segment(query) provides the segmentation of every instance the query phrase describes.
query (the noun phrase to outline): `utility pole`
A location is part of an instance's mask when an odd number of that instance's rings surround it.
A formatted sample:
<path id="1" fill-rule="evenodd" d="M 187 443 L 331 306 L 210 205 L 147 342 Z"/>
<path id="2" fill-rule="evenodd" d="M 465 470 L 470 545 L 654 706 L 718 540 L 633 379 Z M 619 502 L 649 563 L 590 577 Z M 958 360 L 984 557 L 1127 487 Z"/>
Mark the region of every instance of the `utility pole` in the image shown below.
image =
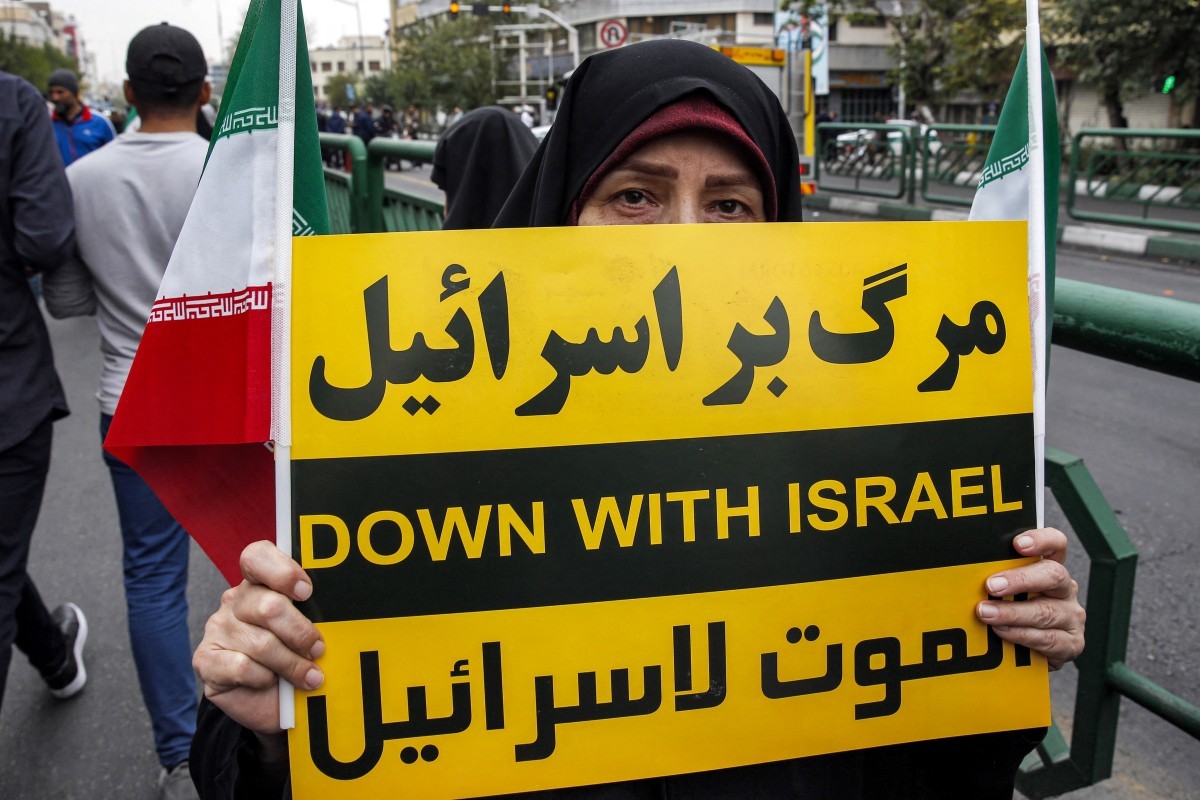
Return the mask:
<path id="1" fill-rule="evenodd" d="M 348 5 L 353 5 L 356 11 L 359 56 L 358 65 L 358 73 L 361 80 L 365 76 L 365 52 L 364 41 L 362 31 L 360 6 L 358 0 L 337 0 L 335 1 Z"/>

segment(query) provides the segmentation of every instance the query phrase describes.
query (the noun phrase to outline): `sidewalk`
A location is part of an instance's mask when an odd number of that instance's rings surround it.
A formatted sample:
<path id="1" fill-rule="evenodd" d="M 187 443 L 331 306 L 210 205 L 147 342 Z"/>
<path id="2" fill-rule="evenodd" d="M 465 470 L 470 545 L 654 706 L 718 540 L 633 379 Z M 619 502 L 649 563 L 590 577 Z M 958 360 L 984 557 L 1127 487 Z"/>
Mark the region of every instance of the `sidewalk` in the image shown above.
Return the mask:
<path id="1" fill-rule="evenodd" d="M 1073 247 L 1125 255 L 1182 260 L 1200 263 L 1200 235 L 1145 231 L 1137 228 L 1076 221 L 1069 217 L 1064 206 L 1060 210 L 1057 242 Z M 806 211 L 824 210 L 897 221 L 959 221 L 968 219 L 967 209 L 913 205 L 892 201 L 882 201 L 824 190 L 804 197 L 803 202 Z"/>

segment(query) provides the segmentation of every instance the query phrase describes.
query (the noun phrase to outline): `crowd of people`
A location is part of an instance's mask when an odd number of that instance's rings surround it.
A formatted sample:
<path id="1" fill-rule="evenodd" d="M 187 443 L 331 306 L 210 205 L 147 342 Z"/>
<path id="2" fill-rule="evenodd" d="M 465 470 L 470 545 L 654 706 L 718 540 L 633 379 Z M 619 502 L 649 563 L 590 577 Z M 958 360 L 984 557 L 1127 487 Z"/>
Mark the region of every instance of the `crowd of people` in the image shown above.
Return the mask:
<path id="1" fill-rule="evenodd" d="M 43 274 L 46 307 L 53 316 L 97 315 L 104 366 L 99 388 L 101 439 L 114 412 L 153 301 L 203 168 L 208 143 L 197 126 L 209 97 L 204 56 L 192 34 L 164 23 L 140 31 L 127 48 L 125 97 L 137 110 L 139 127 L 118 137 L 81 103 L 72 76 L 56 73 L 47 89 L 55 111 L 52 119 L 37 88 L 0 72 L 0 153 L 11 168 L 0 184 L 0 473 L 0 701 L 13 644 L 29 658 L 56 697 L 72 697 L 87 683 L 83 654 L 88 625 L 79 605 L 68 602 L 48 611 L 27 572 L 29 545 L 44 490 L 53 422 L 69 413 L 53 363 L 46 325 L 26 280 L 31 270 Z M 540 147 L 519 113 L 496 107 L 456 113 L 437 143 L 432 178 L 446 193 L 445 229 L 680 223 L 799 222 L 801 203 L 796 142 L 777 99 L 754 74 L 701 44 L 670 40 L 641 43 L 591 56 L 570 77 L 555 124 Z M 289 794 L 287 746 L 278 726 L 278 678 L 309 690 L 322 684 L 322 634 L 288 600 L 308 600 L 313 585 L 301 567 L 268 542 L 257 542 L 242 553 L 245 581 L 228 592 L 193 656 L 187 630 L 187 535 L 135 472 L 104 454 L 116 496 L 122 535 L 130 637 L 140 687 L 153 727 L 163 797 L 285 797 Z M 1010 798 L 1017 766 L 1045 732 L 1028 730 L 910 744 L 710 772 L 547 792 L 544 798 L 775 797 L 899 798 L 918 797 Z M 974 615 L 1003 639 L 1032 648 L 1057 668 L 1080 654 L 1084 619 L 1076 585 L 1064 567 L 1067 539 L 1060 531 L 1039 528 L 1016 537 L 1015 554 L 1040 560 L 991 575 L 986 585 L 992 596 L 1030 595 L 1030 601 L 978 603 Z M 318 125 L 331 133 L 414 138 L 420 125 L 418 109 L 321 109 Z M 195 693 L 193 667 L 203 683 L 203 700 Z"/>

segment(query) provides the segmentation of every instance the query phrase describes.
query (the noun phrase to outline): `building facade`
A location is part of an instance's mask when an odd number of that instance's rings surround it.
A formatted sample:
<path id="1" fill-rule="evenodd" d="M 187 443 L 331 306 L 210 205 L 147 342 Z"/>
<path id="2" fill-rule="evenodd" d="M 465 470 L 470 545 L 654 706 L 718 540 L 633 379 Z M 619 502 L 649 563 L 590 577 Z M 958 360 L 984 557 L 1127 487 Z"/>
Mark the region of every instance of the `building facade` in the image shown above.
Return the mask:
<path id="1" fill-rule="evenodd" d="M 687 38 L 714 45 L 782 47 L 796 54 L 799 40 L 785 30 L 785 15 L 776 13 L 777 0 L 561 0 L 553 6 L 560 17 L 577 30 L 580 58 L 607 48 L 664 36 Z M 829 77 L 828 94 L 817 97 L 817 109 L 835 111 L 842 122 L 873 122 L 898 115 L 901 107 L 899 88 L 892 83 L 899 65 L 895 56 L 896 30 L 892 15 L 898 3 L 880 0 L 877 13 L 830 19 L 822 36 Z M 521 3 L 513 5 L 512 34 L 498 33 L 496 49 L 501 58 L 520 64 L 519 77 L 526 81 L 515 95 L 512 87 L 497 87 L 498 102 L 525 103 L 572 67 L 562 30 L 546 26 L 554 44 L 541 51 L 534 30 L 516 31 L 536 20 L 519 13 Z M 1065 73 L 1057 75 L 1060 111 L 1063 131 L 1109 124 L 1096 90 Z M 1126 112 L 1131 128 L 1173 128 L 1196 112 L 1174 107 L 1168 97 L 1149 92 L 1126 98 Z M 407 25 L 448 14 L 450 0 L 392 0 L 393 37 Z M 942 108 L 929 110 L 938 122 L 979 123 L 988 104 L 1002 101 L 1003 97 L 962 96 Z M 778 92 L 796 130 L 801 103 L 798 58 L 789 58 L 785 89 Z M 460 14 L 472 14 L 472 2 L 462 2 Z M 520 44 L 528 51 L 524 60 L 517 59 Z M 913 108 L 905 107 L 905 116 L 912 116 Z"/>
<path id="2" fill-rule="evenodd" d="M 360 89 L 364 80 L 388 70 L 391 64 L 391 52 L 384 37 L 376 36 L 344 36 L 335 45 L 308 49 L 315 101 L 319 103 L 328 103 L 328 80 L 336 75 L 350 75 L 355 77 Z"/>

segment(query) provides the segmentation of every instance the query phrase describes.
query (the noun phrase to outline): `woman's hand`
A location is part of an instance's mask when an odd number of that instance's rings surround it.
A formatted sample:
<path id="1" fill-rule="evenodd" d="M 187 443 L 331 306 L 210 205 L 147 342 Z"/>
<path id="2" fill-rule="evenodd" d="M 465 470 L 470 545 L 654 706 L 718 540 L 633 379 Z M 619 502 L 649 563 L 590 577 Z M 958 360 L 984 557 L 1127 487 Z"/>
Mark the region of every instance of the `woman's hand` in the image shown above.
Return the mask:
<path id="1" fill-rule="evenodd" d="M 1037 596 L 1024 601 L 1012 602 L 982 601 L 976 608 L 977 618 L 994 629 L 1001 638 L 1027 647 L 1045 656 L 1052 671 L 1079 656 L 1084 646 L 1085 611 L 1078 601 L 1078 586 L 1063 565 L 1068 547 L 1067 536 L 1057 529 L 1045 528 L 1025 532 L 1015 538 L 1014 547 L 1022 556 L 1041 556 L 1041 561 L 990 575 L 986 582 L 988 594 L 998 598 L 1024 593 Z"/>
<path id="2" fill-rule="evenodd" d="M 193 657 L 193 667 L 203 682 L 205 696 L 239 724 L 261 735 L 279 735 L 278 678 L 282 677 L 298 688 L 314 689 L 320 686 L 324 677 L 313 661 L 324 653 L 325 645 L 315 626 L 292 604 L 291 600 L 305 600 L 312 594 L 312 584 L 305 572 L 271 542 L 259 541 L 246 546 L 239 563 L 245 580 L 224 592 L 219 610 L 206 622 L 204 637 Z"/>

